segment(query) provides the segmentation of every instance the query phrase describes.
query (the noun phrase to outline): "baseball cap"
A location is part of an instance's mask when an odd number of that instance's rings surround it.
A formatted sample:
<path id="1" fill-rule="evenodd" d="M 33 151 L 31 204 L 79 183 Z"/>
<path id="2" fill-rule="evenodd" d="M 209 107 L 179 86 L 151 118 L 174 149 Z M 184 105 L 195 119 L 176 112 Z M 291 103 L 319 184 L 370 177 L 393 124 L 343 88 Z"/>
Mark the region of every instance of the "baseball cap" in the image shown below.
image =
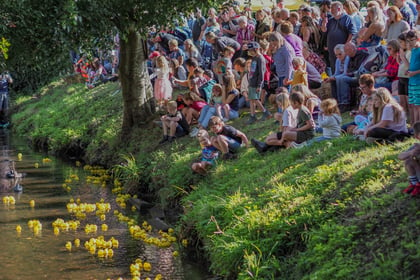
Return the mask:
<path id="1" fill-rule="evenodd" d="M 248 50 L 253 49 L 259 49 L 260 47 L 259 43 L 257 42 L 253 42 L 255 41 L 248 43 L 247 46 Z"/>

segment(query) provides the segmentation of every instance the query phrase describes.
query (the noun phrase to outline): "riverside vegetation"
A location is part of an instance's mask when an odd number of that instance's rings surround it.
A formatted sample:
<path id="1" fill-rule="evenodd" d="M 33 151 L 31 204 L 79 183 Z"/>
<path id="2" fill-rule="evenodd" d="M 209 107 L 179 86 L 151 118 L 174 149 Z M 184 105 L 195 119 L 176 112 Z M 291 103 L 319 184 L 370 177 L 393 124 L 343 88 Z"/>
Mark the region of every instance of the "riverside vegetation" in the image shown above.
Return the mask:
<path id="1" fill-rule="evenodd" d="M 219 163 L 205 178 L 191 173 L 190 164 L 200 156 L 198 140 L 187 137 L 178 139 L 170 145 L 158 146 L 162 130 L 151 121 L 132 132 L 129 139 L 118 139 L 122 120 L 122 99 L 117 83 L 108 83 L 88 91 L 83 84 L 72 83 L 63 79 L 54 82 L 38 91 L 35 97 L 19 96 L 14 100 L 15 111 L 12 116 L 13 130 L 18 134 L 28 137 L 34 146 L 67 157 L 79 157 L 89 164 L 100 164 L 111 169 L 124 184 L 126 191 L 154 199 L 169 211 L 176 211 L 179 215 L 176 220 L 179 239 L 187 238 L 189 250 L 197 252 L 199 257 L 208 261 L 211 272 L 227 279 L 420 279 L 420 237 L 419 200 L 401 193 L 408 183 L 403 163 L 397 160 L 397 155 L 414 143 L 414 139 L 392 145 L 370 145 L 347 136 L 301 149 L 278 151 L 261 157 L 254 148 L 242 149 L 237 160 Z M 262 139 L 277 128 L 271 121 L 245 125 L 246 116 L 232 123 L 250 138 Z"/>

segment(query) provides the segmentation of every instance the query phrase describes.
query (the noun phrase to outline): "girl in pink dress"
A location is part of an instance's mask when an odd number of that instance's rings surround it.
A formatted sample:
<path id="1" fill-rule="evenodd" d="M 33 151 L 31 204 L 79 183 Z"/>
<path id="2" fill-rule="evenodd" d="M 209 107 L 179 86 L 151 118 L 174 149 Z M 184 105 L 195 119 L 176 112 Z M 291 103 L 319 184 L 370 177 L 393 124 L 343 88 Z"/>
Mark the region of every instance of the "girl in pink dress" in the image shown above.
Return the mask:
<path id="1" fill-rule="evenodd" d="M 154 73 L 150 77 L 151 79 L 156 78 L 154 85 L 154 96 L 156 100 L 158 105 L 161 106 L 165 104 L 165 103 L 172 98 L 172 91 L 173 91 L 171 83 L 169 79 L 169 70 L 168 63 L 167 59 L 163 56 L 159 56 L 156 61 L 157 66 Z"/>

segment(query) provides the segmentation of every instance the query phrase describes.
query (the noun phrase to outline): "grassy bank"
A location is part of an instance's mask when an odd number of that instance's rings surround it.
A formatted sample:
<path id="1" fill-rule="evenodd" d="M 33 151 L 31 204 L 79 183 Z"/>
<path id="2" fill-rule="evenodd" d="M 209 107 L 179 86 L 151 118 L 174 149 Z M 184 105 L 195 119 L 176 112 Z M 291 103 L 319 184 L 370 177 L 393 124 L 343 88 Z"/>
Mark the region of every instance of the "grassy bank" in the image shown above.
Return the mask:
<path id="1" fill-rule="evenodd" d="M 146 195 L 152 192 L 167 209 L 183 209 L 178 228 L 181 236 L 189 238 L 190 249 L 200 250 L 210 262 L 211 272 L 233 279 L 418 279 L 420 275 L 419 201 L 400 193 L 407 184 L 403 164 L 396 159 L 397 154 L 411 145 L 413 140 L 386 146 L 369 145 L 346 137 L 297 150 L 285 150 L 261 156 L 253 148 L 243 149 L 236 161 L 221 162 L 205 177 L 191 174 L 190 164 L 199 157 L 199 146 L 197 140 L 185 137 L 170 145 L 157 146 L 161 133 L 160 128 L 152 124 L 134 131 L 131 139 L 119 139 L 118 134 L 121 123 L 122 101 L 117 84 L 110 83 L 88 91 L 83 85 L 59 80 L 41 90 L 36 98 L 16 97 L 16 111 L 12 117 L 14 131 L 27 137 L 38 147 L 46 148 L 53 153 L 74 156 L 81 155 L 87 163 L 104 165 L 110 167 L 122 162 L 127 163 L 118 173 L 125 179 L 127 189 Z M 246 126 L 244 117 L 232 123 L 252 138 L 262 139 L 276 128 L 271 121 Z"/>

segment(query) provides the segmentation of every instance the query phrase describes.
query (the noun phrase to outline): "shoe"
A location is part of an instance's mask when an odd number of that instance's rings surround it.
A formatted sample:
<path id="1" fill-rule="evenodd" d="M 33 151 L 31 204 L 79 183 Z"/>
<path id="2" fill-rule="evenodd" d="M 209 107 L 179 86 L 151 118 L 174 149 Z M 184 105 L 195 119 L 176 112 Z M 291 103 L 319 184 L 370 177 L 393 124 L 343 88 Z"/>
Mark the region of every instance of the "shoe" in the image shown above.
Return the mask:
<path id="1" fill-rule="evenodd" d="M 192 129 L 189 135 L 191 137 L 196 137 L 198 135 L 199 129 L 196 127 L 192 128 Z"/>
<path id="2" fill-rule="evenodd" d="M 164 135 L 163 137 L 159 142 L 159 144 L 162 144 L 168 141 L 169 139 L 168 135 Z"/>
<path id="3" fill-rule="evenodd" d="M 222 155 L 222 160 L 231 160 L 236 159 L 236 157 L 233 153 L 229 152 Z"/>
<path id="4" fill-rule="evenodd" d="M 291 142 L 290 147 L 297 148 L 299 149 L 304 147 L 308 145 L 307 144 L 306 142 L 303 142 L 299 144 L 295 142 Z"/>
<path id="5" fill-rule="evenodd" d="M 283 146 L 278 146 L 272 145 L 268 145 L 267 152 L 275 152 L 281 149 L 282 148 L 286 148 Z"/>
<path id="6" fill-rule="evenodd" d="M 268 119 L 272 118 L 272 114 L 267 110 L 263 113 L 263 115 L 260 119 L 260 121 L 264 121 Z"/>
<path id="7" fill-rule="evenodd" d="M 414 188 L 411 193 L 412 198 L 413 197 L 416 196 L 420 194 L 420 183 L 417 183 L 414 187 Z"/>
<path id="8" fill-rule="evenodd" d="M 252 140 L 251 138 L 251 143 L 260 154 L 261 152 L 261 154 L 267 151 L 268 145 L 265 143 L 257 140 L 253 138 Z"/>
<path id="9" fill-rule="evenodd" d="M 377 143 L 377 142 L 382 139 L 379 138 L 371 137 L 367 137 L 366 139 L 366 143 L 369 144 Z"/>
<path id="10" fill-rule="evenodd" d="M 177 138 L 174 136 L 169 136 L 168 138 L 168 142 L 171 143 Z"/>
<path id="11" fill-rule="evenodd" d="M 256 122 L 257 120 L 255 116 L 250 116 L 250 117 L 246 123 L 246 124 L 250 125 L 248 124 L 252 124 Z"/>
<path id="12" fill-rule="evenodd" d="M 407 188 L 402 191 L 404 193 L 408 194 L 412 193 L 415 188 L 416 185 L 414 185 L 410 184 Z"/>

